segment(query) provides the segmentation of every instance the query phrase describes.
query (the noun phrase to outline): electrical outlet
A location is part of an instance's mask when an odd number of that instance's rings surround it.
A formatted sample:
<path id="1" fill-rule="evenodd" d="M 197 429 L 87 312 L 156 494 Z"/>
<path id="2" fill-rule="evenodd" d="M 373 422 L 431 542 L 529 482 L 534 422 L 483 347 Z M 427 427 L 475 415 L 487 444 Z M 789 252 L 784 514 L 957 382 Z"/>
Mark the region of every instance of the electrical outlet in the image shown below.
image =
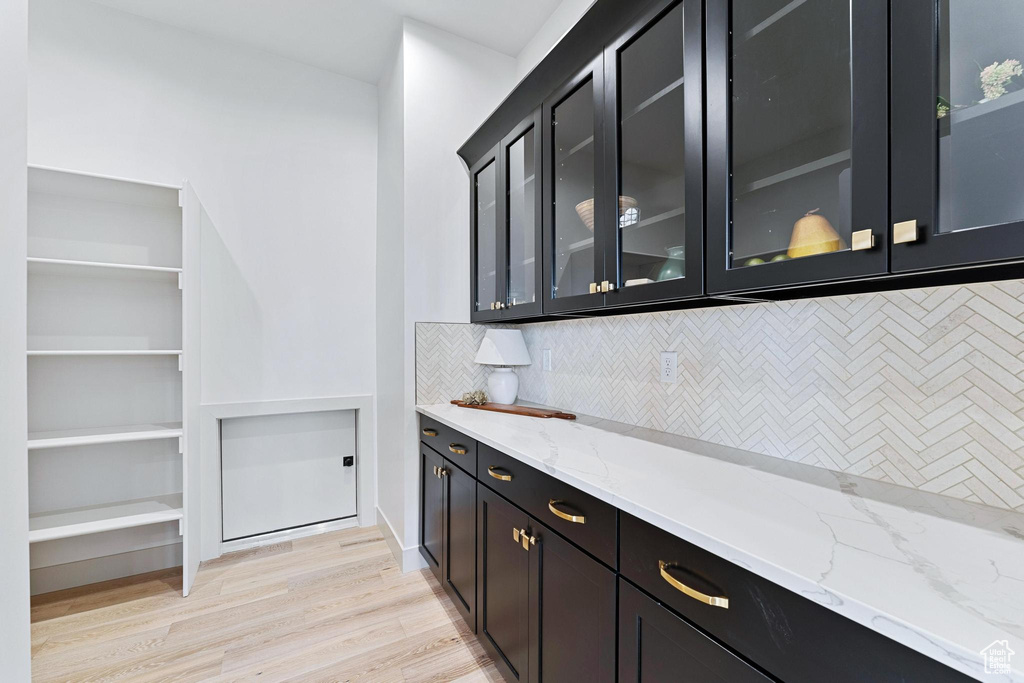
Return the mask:
<path id="1" fill-rule="evenodd" d="M 542 355 L 543 361 L 543 371 L 552 371 L 552 354 L 551 349 L 543 349 Z"/>
<path id="2" fill-rule="evenodd" d="M 660 364 L 660 380 L 665 383 L 677 383 L 677 352 L 662 352 Z"/>

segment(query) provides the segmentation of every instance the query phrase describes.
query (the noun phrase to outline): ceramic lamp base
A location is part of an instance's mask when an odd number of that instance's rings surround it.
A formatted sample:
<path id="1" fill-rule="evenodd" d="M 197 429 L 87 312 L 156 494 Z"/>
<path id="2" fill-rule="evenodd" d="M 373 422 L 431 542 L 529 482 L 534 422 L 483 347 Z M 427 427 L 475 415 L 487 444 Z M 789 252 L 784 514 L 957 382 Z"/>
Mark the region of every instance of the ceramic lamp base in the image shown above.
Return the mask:
<path id="1" fill-rule="evenodd" d="M 488 378 L 488 392 L 490 401 L 501 404 L 513 404 L 517 396 L 519 382 L 518 377 L 511 367 L 494 367 Z"/>

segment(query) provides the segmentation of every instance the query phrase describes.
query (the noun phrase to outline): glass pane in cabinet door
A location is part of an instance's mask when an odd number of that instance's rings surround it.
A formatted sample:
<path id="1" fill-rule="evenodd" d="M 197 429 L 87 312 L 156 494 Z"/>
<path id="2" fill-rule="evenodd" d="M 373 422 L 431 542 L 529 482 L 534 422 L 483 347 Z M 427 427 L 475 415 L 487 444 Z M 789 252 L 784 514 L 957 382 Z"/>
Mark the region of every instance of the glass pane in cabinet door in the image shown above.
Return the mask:
<path id="1" fill-rule="evenodd" d="M 595 281 L 594 208 L 594 98 L 593 81 L 589 80 L 553 110 L 554 184 L 554 272 L 552 297 L 558 298 L 589 293 L 589 285 Z"/>
<path id="2" fill-rule="evenodd" d="M 536 190 L 535 173 L 535 133 L 532 127 L 508 148 L 508 189 L 509 267 L 509 303 L 513 305 L 534 302 L 536 298 L 535 261 L 536 229 L 535 194 Z"/>
<path id="3" fill-rule="evenodd" d="M 732 0 L 732 35 L 730 267 L 736 268 L 848 250 L 851 232 L 851 0 Z"/>
<path id="4" fill-rule="evenodd" d="M 951 232 L 1024 220 L 1024 3 L 1019 0 L 945 0 L 939 3 L 939 94 L 936 104 L 939 162 L 939 209 L 938 232 Z"/>
<path id="5" fill-rule="evenodd" d="M 619 53 L 618 85 L 619 91 L 620 186 L 618 224 L 620 232 L 622 284 L 628 286 L 685 277 L 685 266 L 683 84 L 683 8 L 680 4 Z"/>
<path id="6" fill-rule="evenodd" d="M 477 311 L 490 310 L 492 303 L 497 301 L 496 237 L 497 233 L 496 180 L 496 163 L 492 162 L 479 171 L 475 177 L 476 209 L 476 300 L 475 305 Z"/>

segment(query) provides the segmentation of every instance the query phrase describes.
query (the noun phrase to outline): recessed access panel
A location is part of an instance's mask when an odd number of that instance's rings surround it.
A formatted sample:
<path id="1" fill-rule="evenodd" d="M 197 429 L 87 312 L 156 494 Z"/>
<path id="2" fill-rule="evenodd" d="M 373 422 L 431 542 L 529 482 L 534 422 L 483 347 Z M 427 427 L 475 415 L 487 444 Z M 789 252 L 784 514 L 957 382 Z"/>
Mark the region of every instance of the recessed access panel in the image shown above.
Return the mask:
<path id="1" fill-rule="evenodd" d="M 346 466 L 346 459 L 356 456 L 355 411 L 347 410 L 246 417 L 224 419 L 221 424 L 223 537 L 226 541 L 356 516 L 356 467 L 354 459 Z"/>

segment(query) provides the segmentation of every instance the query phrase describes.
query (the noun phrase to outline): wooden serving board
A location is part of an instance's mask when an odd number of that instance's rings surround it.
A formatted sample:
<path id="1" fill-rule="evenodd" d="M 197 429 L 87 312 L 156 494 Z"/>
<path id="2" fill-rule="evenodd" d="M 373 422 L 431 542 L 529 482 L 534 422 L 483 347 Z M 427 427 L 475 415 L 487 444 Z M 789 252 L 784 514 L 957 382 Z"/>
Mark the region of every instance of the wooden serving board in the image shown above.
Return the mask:
<path id="1" fill-rule="evenodd" d="M 541 418 L 556 418 L 568 420 L 576 420 L 576 415 L 555 410 L 529 407 L 525 406 L 501 404 L 490 402 L 480 405 L 467 404 L 460 400 L 452 400 L 451 404 L 456 405 L 460 407 L 476 409 L 487 411 L 513 414 Z"/>

